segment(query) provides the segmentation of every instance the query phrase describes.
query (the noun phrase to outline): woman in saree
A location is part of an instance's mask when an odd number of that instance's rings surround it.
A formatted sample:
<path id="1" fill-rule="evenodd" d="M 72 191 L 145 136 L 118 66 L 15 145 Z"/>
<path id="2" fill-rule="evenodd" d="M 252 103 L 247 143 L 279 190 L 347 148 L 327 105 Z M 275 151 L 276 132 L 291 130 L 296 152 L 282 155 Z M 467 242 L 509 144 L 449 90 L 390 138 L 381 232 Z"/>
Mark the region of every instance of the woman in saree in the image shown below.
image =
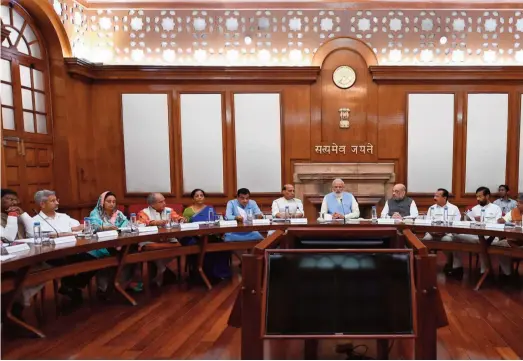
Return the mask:
<path id="1" fill-rule="evenodd" d="M 101 194 L 99 198 L 96 207 L 90 212 L 90 219 L 92 226 L 98 232 L 102 231 L 115 230 L 129 225 L 129 221 L 123 213 L 117 209 L 116 197 L 114 193 L 107 191 Z M 109 281 L 109 274 L 105 269 L 97 273 L 97 280 L 98 288 L 101 292 L 105 292 L 107 289 Z M 102 258 L 111 256 L 112 251 L 104 248 L 87 252 L 95 258 Z M 123 274 L 125 279 L 129 279 L 132 271 L 130 267 L 125 267 Z M 141 291 L 142 287 L 141 282 L 137 282 L 132 288 L 136 291 Z"/>
<path id="2" fill-rule="evenodd" d="M 203 269 L 205 273 L 210 280 L 215 282 L 232 276 L 230 264 L 230 259 L 231 253 L 227 251 L 223 252 L 217 252 L 207 253 L 205 256 Z M 214 208 L 205 204 L 205 192 L 201 189 L 194 189 L 191 193 L 191 197 L 193 200 L 193 204 L 185 209 L 182 216 L 189 222 L 203 222 L 214 221 L 214 219 L 210 219 L 216 214 Z M 196 237 L 188 237 L 181 240 L 182 245 L 189 245 L 196 244 L 198 240 Z M 208 235 L 208 242 L 220 242 L 222 241 L 220 237 L 213 235 Z M 195 262 L 196 259 L 190 261 Z"/>

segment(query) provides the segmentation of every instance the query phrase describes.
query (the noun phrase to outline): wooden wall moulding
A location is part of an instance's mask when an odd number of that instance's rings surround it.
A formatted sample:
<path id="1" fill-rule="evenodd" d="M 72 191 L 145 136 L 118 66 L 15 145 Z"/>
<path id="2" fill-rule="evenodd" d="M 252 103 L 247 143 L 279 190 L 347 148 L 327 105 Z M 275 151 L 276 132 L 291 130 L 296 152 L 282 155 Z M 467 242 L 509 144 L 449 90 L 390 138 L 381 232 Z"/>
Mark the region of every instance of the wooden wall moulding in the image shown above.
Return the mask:
<path id="1" fill-rule="evenodd" d="M 502 81 L 505 83 L 512 83 L 519 84 L 523 83 L 523 66 L 370 66 L 369 68 L 373 81 L 377 83 L 439 83 L 454 84 L 475 82 L 479 83 L 483 82 Z"/>
<path id="2" fill-rule="evenodd" d="M 83 78 L 92 81 L 134 81 L 138 80 L 182 83 L 222 83 L 275 84 L 311 84 L 315 82 L 321 69 L 317 66 L 295 67 L 258 67 L 254 66 L 242 67 L 210 66 L 151 66 L 129 65 L 106 65 L 88 62 L 77 58 L 65 58 L 64 60 L 68 73 L 73 77 Z"/>

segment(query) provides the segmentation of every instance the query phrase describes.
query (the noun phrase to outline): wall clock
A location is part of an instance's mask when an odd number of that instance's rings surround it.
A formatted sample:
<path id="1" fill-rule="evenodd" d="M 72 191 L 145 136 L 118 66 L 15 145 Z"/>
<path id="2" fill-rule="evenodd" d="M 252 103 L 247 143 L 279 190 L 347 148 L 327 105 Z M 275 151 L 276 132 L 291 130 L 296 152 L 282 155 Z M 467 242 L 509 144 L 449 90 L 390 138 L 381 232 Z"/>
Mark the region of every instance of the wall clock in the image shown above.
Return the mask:
<path id="1" fill-rule="evenodd" d="M 342 89 L 347 89 L 351 87 L 355 83 L 356 79 L 356 74 L 353 68 L 349 66 L 343 65 L 335 69 L 333 73 L 333 81 L 336 86 Z"/>

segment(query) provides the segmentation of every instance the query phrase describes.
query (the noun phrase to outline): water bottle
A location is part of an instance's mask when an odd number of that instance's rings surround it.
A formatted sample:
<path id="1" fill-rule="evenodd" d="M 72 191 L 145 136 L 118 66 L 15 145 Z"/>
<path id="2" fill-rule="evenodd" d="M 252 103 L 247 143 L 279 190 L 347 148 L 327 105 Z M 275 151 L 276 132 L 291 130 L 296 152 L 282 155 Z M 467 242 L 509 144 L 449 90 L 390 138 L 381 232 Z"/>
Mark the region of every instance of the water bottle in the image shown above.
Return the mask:
<path id="1" fill-rule="evenodd" d="M 377 221 L 377 211 L 376 206 L 372 206 L 371 215 L 372 221 L 375 222 Z"/>
<path id="2" fill-rule="evenodd" d="M 285 213 L 284 217 L 287 221 L 288 220 L 290 219 L 290 215 L 289 206 L 286 206 L 285 209 Z"/>
<path id="3" fill-rule="evenodd" d="M 93 232 L 91 221 L 89 217 L 85 217 L 84 220 L 84 228 L 83 233 L 88 236 L 91 236 Z"/>
<path id="4" fill-rule="evenodd" d="M 485 210 L 484 208 L 482 209 L 481 210 L 480 223 L 483 224 L 485 223 Z"/>
<path id="5" fill-rule="evenodd" d="M 135 213 L 131 213 L 130 218 L 131 228 L 131 232 L 136 232 L 137 230 L 137 220 L 136 215 Z"/>
<path id="6" fill-rule="evenodd" d="M 443 217 L 443 221 L 445 225 L 448 224 L 448 206 L 445 206 L 444 208 Z"/>
<path id="7" fill-rule="evenodd" d="M 250 209 L 248 210 L 247 219 L 248 223 L 252 223 L 253 219 L 253 213 L 252 209 Z"/>
<path id="8" fill-rule="evenodd" d="M 208 217 L 209 215 L 209 222 L 211 225 L 214 224 L 215 220 L 215 217 L 214 212 L 211 208 L 209 211 Z"/>
<path id="9" fill-rule="evenodd" d="M 166 211 L 167 224 L 166 222 L 165 228 L 168 229 L 172 228 L 171 212 L 168 208 Z"/>
<path id="10" fill-rule="evenodd" d="M 42 243 L 42 238 L 40 222 L 36 221 L 38 222 L 34 222 L 33 230 L 34 238 L 34 244 L 37 245 L 41 245 Z"/>

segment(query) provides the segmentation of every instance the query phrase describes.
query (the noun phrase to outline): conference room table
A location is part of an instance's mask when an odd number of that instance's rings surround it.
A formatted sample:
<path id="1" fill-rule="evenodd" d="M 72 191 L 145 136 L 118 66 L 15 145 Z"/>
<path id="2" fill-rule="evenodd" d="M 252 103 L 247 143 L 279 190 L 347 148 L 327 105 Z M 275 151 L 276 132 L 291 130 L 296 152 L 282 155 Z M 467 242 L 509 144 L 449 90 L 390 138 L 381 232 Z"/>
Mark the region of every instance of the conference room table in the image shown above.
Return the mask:
<path id="1" fill-rule="evenodd" d="M 396 229 L 399 235 L 410 229 L 409 235 L 430 233 L 435 234 L 465 234 L 478 235 L 480 251 L 487 261 L 487 269 L 480 281 L 478 288 L 491 270 L 489 251 L 494 238 L 523 240 L 523 231 L 519 228 L 492 229 L 478 226 L 420 225 L 412 223 L 396 222 L 392 224 L 379 224 L 366 219 L 356 221 L 345 221 L 309 222 L 305 224 L 292 224 L 288 222 L 274 222 L 268 225 L 253 225 L 239 224 L 235 226 L 221 226 L 214 224 L 199 224 L 199 228 L 182 230 L 178 227 L 168 229 L 160 228 L 155 233 L 121 232 L 116 236 L 105 238 L 99 238 L 95 235 L 88 238 L 79 236 L 74 243 L 36 245 L 29 243 L 29 249 L 13 254 L 14 257 L 1 262 L 2 286 L 2 294 L 8 293 L 7 316 L 12 321 L 42 337 L 45 335 L 39 330 L 12 315 L 10 309 L 24 287 L 37 285 L 66 276 L 111 267 L 116 268 L 113 282 L 115 289 L 125 297 L 131 304 L 136 305 L 136 301 L 126 291 L 119 281 L 123 266 L 161 259 L 167 259 L 187 255 L 198 255 L 198 271 L 210 289 L 210 284 L 203 270 L 204 255 L 210 252 L 244 250 L 253 249 L 259 241 L 237 242 L 222 242 L 212 243 L 208 242 L 208 235 L 221 235 L 226 233 L 258 231 L 264 233 L 277 230 L 286 231 L 297 230 L 316 233 L 335 229 L 337 234 L 347 234 L 377 231 L 381 228 Z M 35 270 L 38 266 L 48 261 L 103 248 L 112 248 L 117 250 L 114 256 L 44 269 Z M 198 242 L 193 245 L 139 252 L 129 250 L 143 242 L 167 242 L 173 238 L 181 239 L 185 237 L 197 237 Z M 471 251 L 471 245 L 455 242 L 438 242 L 446 249 L 453 249 L 457 251 Z M 494 247 L 501 250 L 497 253 L 511 256 L 515 251 L 523 254 L 523 248 L 512 248 Z"/>

